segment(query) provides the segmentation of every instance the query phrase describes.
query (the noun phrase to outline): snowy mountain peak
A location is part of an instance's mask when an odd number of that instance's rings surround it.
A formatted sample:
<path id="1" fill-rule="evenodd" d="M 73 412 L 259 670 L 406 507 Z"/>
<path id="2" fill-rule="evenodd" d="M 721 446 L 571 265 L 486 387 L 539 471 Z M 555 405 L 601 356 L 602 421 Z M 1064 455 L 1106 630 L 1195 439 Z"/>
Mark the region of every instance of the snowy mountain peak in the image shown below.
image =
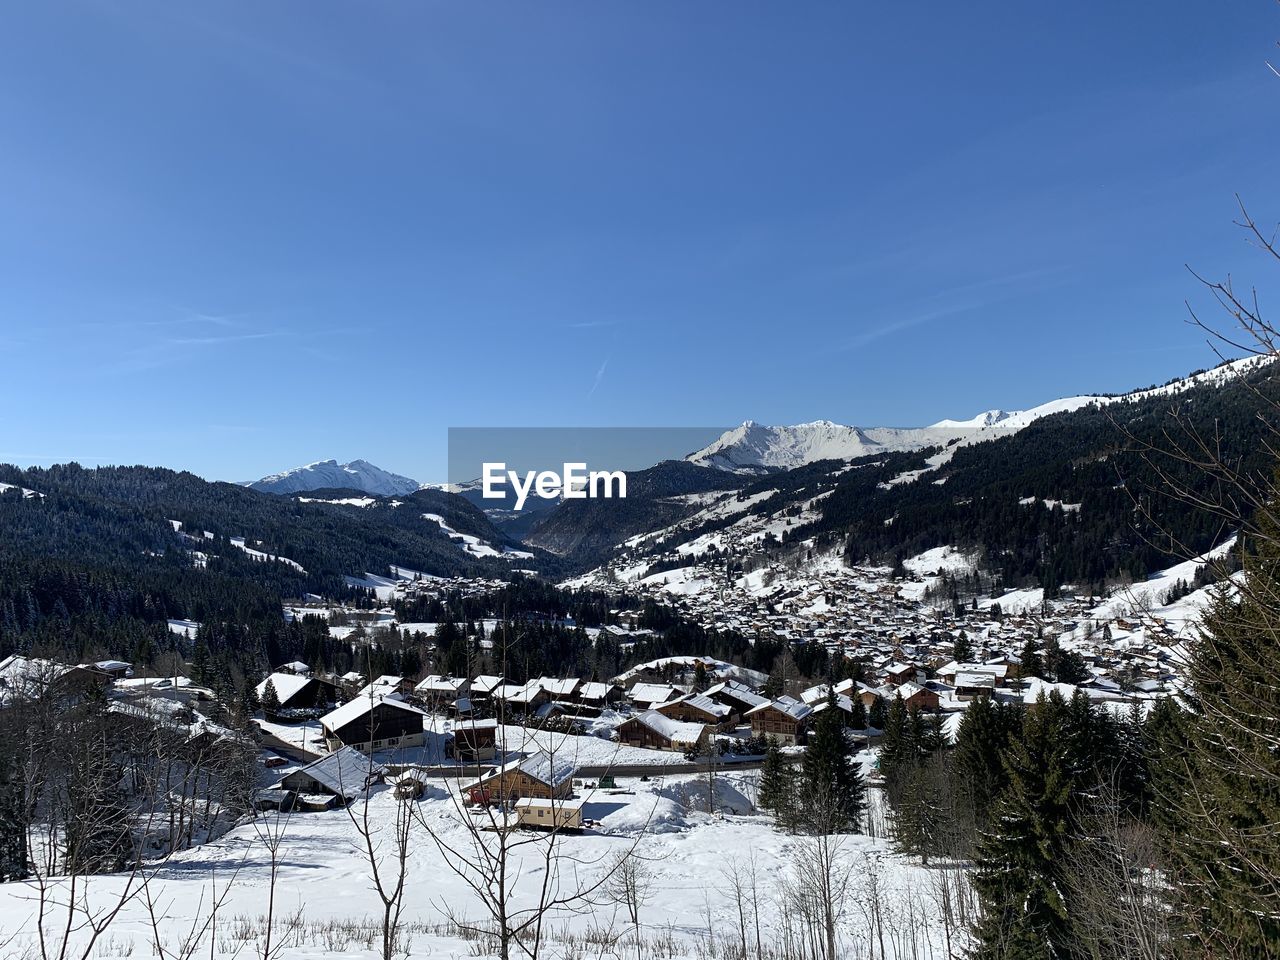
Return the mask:
<path id="1" fill-rule="evenodd" d="M 748 420 L 738 427 L 728 431 L 708 446 L 688 456 L 691 462 L 735 472 L 764 472 L 777 469 L 789 469 L 822 459 L 849 459 L 875 452 L 878 446 L 869 441 L 861 429 L 822 420 L 790 426 L 767 426 Z"/>
<path id="2" fill-rule="evenodd" d="M 906 428 L 877 427 L 861 428 L 820 420 L 789 426 L 765 426 L 750 420 L 720 436 L 716 441 L 685 458 L 694 463 L 738 473 L 762 473 L 793 468 L 823 459 L 849 460 L 873 454 L 919 450 L 927 447 L 980 441 L 1016 432 L 1043 417 L 1092 405 L 1106 405 L 1122 400 L 1177 394 L 1197 386 L 1226 384 L 1272 360 L 1264 356 L 1232 361 L 1162 386 L 1116 395 L 1082 395 L 1057 399 L 1025 410 L 1011 411 L 991 409 L 964 420 L 944 419 L 926 427 Z"/>
<path id="3" fill-rule="evenodd" d="M 245 485 L 259 491 L 285 495 L 329 488 L 354 490 L 377 496 L 405 495 L 418 490 L 420 486 L 417 481 L 382 469 L 365 460 L 359 459 L 343 464 L 332 459 L 312 463 L 265 477 Z"/>
<path id="4" fill-rule="evenodd" d="M 993 426 L 1008 420 L 1014 414 L 998 409 L 994 409 L 980 413 L 974 417 L 967 420 L 944 419 L 930 426 L 937 429 L 974 428 L 979 428 Z"/>

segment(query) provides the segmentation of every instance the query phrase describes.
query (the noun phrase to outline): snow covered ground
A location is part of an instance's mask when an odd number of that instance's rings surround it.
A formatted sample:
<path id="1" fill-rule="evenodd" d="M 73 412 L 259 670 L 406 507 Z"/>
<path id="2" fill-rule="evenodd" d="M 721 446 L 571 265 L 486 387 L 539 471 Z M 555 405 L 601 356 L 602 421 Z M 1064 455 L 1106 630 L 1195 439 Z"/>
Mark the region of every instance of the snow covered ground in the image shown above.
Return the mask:
<path id="1" fill-rule="evenodd" d="M 339 955 L 369 959 L 378 955 L 380 901 L 373 890 L 370 863 L 348 810 L 321 813 L 267 814 L 212 843 L 178 854 L 148 871 L 146 893 L 129 900 L 89 956 L 156 956 L 148 902 L 154 905 L 161 942 L 171 952 L 195 930 L 201 945 L 194 955 L 220 960 L 261 954 L 264 920 L 272 892 L 268 836 L 279 837 L 274 895 L 278 960 L 308 960 Z M 640 908 L 641 936 L 665 943 L 661 956 L 704 957 L 738 939 L 738 917 L 729 876 L 735 868 L 745 876 L 754 858 L 762 943 L 779 942 L 790 907 L 783 885 L 798 875 L 797 853 L 807 841 L 777 832 L 766 817 L 749 813 L 755 785 L 749 774 L 722 776 L 714 792 L 715 813 L 707 813 L 707 784 L 703 778 L 620 779 L 618 791 L 580 789 L 584 815 L 600 826 L 560 838 L 564 858 L 550 863 L 550 878 L 562 892 L 599 881 L 612 857 L 633 849 L 651 878 L 649 897 Z M 878 889 L 889 957 L 945 956 L 932 881 L 937 873 L 890 853 L 886 841 L 852 835 L 840 839 L 839 860 L 852 874 L 839 925 L 847 957 L 867 957 L 872 891 Z M 468 850 L 471 840 L 445 781 L 433 781 L 417 808 L 410 835 L 405 904 L 409 956 L 489 956 L 491 950 L 450 930 L 448 916 L 483 919 L 484 905 L 450 870 L 428 829 L 457 849 Z M 591 932 L 627 933 L 626 911 L 600 894 L 591 910 L 559 910 L 550 917 L 545 956 L 557 958 L 601 954 L 599 945 L 584 955 L 581 938 Z M 0 885 L 0 939 L 6 956 L 19 957 L 35 948 L 38 889 L 30 882 Z M 515 853 L 518 868 L 508 904 L 511 911 L 532 908 L 548 871 L 536 842 Z M 388 869 L 393 849 L 385 828 L 394 822 L 397 800 L 389 787 L 375 787 L 368 801 L 369 821 L 375 825 L 375 858 Z M 107 909 L 126 887 L 126 877 L 110 876 L 90 879 L 79 891 L 95 911 Z M 205 925 L 215 896 L 224 896 L 213 927 Z M 618 947 L 619 955 L 635 955 L 633 947 Z M 351 812 L 362 815 L 364 801 L 357 801 Z M 54 939 L 57 923 L 46 924 Z"/>
<path id="2" fill-rule="evenodd" d="M 511 560 L 518 559 L 533 559 L 534 553 L 506 547 L 499 549 L 478 537 L 458 532 L 448 524 L 442 516 L 432 513 L 424 513 L 422 518 L 436 523 L 444 534 L 465 552 L 475 557 L 500 557 Z"/>

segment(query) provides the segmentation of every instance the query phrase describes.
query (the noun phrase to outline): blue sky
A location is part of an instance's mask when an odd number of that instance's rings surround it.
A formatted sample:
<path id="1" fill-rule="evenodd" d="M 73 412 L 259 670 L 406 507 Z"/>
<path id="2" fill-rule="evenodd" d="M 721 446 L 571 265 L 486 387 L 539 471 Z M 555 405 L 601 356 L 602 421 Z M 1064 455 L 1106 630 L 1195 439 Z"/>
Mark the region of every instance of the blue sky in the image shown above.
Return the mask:
<path id="1" fill-rule="evenodd" d="M 187 468 L 212 478 L 244 479 L 319 458 L 363 458 L 424 480 L 442 476 L 449 425 L 668 425 L 828 419 L 865 425 L 912 425 L 1071 394 L 1141 387 L 1215 362 L 1185 319 L 1184 298 L 1203 298 L 1182 265 L 1261 284 L 1269 267 L 1232 224 L 1237 191 L 1261 220 L 1280 219 L 1275 187 L 1280 81 L 1265 68 L 1280 29 L 1274 2 L 1130 4 L 896 4 L 720 2 L 555 3 L 105 2 L 8 4 L 0 25 L 0 462 L 143 462 Z"/>

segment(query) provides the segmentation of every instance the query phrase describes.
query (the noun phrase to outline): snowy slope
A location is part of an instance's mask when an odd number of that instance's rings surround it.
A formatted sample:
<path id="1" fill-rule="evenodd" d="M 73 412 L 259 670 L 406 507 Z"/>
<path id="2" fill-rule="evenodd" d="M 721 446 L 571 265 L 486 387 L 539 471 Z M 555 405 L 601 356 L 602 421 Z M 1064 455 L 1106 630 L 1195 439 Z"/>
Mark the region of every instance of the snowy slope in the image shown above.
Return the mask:
<path id="1" fill-rule="evenodd" d="M 378 496 L 407 495 L 420 489 L 417 481 L 382 469 L 364 460 L 356 460 L 343 465 L 332 459 L 313 463 L 262 478 L 246 485 L 255 490 L 278 494 L 290 494 L 323 489 L 351 489 Z"/>
<path id="2" fill-rule="evenodd" d="M 763 473 L 773 470 L 788 470 L 823 459 L 847 460 L 875 454 L 911 451 L 961 441 L 967 443 L 991 439 L 1018 431 L 1044 416 L 1076 410 L 1091 404 L 1106 405 L 1123 400 L 1175 395 L 1202 384 L 1223 385 L 1269 361 L 1264 357 L 1249 357 L 1158 387 L 1119 395 L 1101 396 L 1083 395 L 1058 399 L 1021 411 L 988 410 L 967 419 L 943 419 L 929 426 L 909 428 L 847 426 L 824 420 L 790 426 L 768 426 L 749 421 L 721 435 L 715 442 L 685 458 L 694 463 L 738 473 Z"/>

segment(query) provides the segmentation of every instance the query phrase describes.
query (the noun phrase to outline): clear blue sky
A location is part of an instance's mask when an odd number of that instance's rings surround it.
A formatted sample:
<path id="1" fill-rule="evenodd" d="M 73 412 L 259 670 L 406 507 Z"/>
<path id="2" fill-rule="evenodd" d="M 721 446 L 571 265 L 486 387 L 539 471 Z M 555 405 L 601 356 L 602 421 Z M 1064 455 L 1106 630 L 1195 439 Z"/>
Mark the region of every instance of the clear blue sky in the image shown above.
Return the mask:
<path id="1" fill-rule="evenodd" d="M 1127 390 L 1214 362 L 1185 319 L 1183 300 L 1200 294 L 1182 264 L 1262 283 L 1268 266 L 1231 224 L 1238 191 L 1261 219 L 1279 219 L 1280 81 L 1265 68 L 1280 34 L 1280 9 L 1273 2 L 1136 4 L 755 2 L 160 2 L 8 3 L 0 20 L 0 462 L 143 462 L 187 468 L 213 478 L 244 479 L 318 458 L 362 458 L 428 481 L 442 475 L 448 425 L 665 425 L 830 419 L 862 425 L 911 425 L 1082 392 Z"/>

